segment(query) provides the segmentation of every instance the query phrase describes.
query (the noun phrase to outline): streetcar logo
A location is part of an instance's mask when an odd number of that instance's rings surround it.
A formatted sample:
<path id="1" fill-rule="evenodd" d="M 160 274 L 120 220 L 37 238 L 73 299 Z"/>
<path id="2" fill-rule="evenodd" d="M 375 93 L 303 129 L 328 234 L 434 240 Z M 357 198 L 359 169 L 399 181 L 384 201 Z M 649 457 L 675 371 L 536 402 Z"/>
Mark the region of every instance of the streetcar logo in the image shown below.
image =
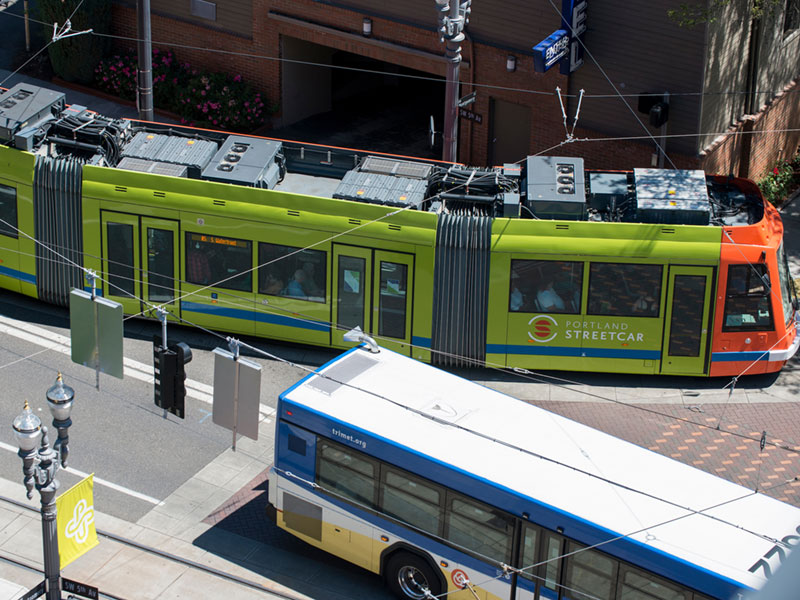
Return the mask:
<path id="1" fill-rule="evenodd" d="M 466 573 L 462 570 L 458 569 L 454 569 L 451 573 L 451 579 L 453 583 L 457 588 L 462 589 L 466 587 L 469 583 L 469 578 Z"/>
<path id="2" fill-rule="evenodd" d="M 85 544 L 90 534 L 90 530 L 89 526 L 94 522 L 94 515 L 93 506 L 89 506 L 86 499 L 80 499 L 75 505 L 73 513 L 73 518 L 67 523 L 64 535 L 69 538 L 74 538 L 78 544 Z"/>
<path id="3" fill-rule="evenodd" d="M 557 333 L 556 329 L 558 325 L 557 321 L 552 317 L 544 315 L 532 317 L 528 324 L 533 329 L 528 331 L 528 335 L 531 341 L 541 343 L 545 343 L 551 341 L 556 337 Z"/>

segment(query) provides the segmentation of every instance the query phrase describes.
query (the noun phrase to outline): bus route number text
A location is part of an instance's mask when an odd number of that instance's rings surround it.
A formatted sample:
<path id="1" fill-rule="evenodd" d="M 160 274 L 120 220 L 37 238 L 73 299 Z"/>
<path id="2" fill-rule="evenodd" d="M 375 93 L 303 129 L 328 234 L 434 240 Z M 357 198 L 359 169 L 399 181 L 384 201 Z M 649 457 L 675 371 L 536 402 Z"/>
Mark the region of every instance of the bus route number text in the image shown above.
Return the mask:
<path id="1" fill-rule="evenodd" d="M 780 542 L 776 544 L 769 550 L 754 564 L 748 570 L 755 574 L 759 569 L 763 569 L 765 578 L 769 579 L 774 573 L 778 566 L 784 562 L 788 553 L 784 546 L 794 547 L 800 545 L 800 524 L 796 528 L 797 535 L 791 534 L 783 537 Z M 778 556 L 778 565 L 773 569 L 770 561 L 774 556 Z"/>

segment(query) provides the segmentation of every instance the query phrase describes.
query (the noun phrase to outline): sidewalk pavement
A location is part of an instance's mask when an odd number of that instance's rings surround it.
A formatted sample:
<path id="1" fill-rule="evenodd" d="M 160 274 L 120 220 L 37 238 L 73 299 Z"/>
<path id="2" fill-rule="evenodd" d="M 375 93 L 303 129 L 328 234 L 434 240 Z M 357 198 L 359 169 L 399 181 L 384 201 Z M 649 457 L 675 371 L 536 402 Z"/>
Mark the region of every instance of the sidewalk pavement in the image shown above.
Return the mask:
<path id="1" fill-rule="evenodd" d="M 223 598 L 227 600 L 276 598 L 303 599 L 309 598 L 275 582 L 265 575 L 287 558 L 264 545 L 203 523 L 203 519 L 265 469 L 272 460 L 272 446 L 242 438 L 237 445 L 237 451 L 228 450 L 181 486 L 171 495 L 134 524 L 96 511 L 94 516 L 100 544 L 62 570 L 64 577 L 99 588 L 101 592 L 124 598 L 154 599 Z M 0 496 L 28 504 L 37 511 L 30 511 L 9 502 L 0 502 L 0 550 L 3 555 L 35 568 L 42 569 L 42 538 L 38 491 L 32 501 L 26 500 L 21 483 L 0 479 Z M 13 600 L 42 581 L 44 575 L 0 561 L 0 600 Z M 101 534 L 105 533 L 249 581 L 252 585 L 236 582 L 108 537 Z M 260 436 L 267 436 L 274 425 L 266 419 L 261 425 Z M 202 547 L 196 542 L 202 538 Z"/>

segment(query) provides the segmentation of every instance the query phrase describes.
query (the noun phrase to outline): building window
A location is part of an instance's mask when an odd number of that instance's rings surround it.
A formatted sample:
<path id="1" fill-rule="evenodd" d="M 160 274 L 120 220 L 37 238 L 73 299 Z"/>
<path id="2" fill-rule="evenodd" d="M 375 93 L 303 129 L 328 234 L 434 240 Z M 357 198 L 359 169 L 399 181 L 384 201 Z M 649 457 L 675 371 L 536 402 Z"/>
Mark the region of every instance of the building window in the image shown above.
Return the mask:
<path id="1" fill-rule="evenodd" d="M 186 232 L 186 280 L 190 283 L 198 285 L 210 285 L 216 287 L 248 292 L 252 292 L 252 242 L 217 236 Z"/>
<path id="2" fill-rule="evenodd" d="M 216 21 L 216 3 L 203 0 L 191 0 L 190 13 L 193 16 L 213 21 Z"/>
<path id="3" fill-rule="evenodd" d="M 800 0 L 786 0 L 786 5 L 784 15 L 784 37 L 788 36 L 800 27 Z"/>
<path id="4" fill-rule="evenodd" d="M 0 184 L 0 220 L 0 234 L 18 239 L 17 226 L 17 206 L 16 189 L 11 187 Z"/>
<path id="5" fill-rule="evenodd" d="M 771 287 L 766 265 L 762 264 L 736 264 L 728 266 L 728 274 L 724 315 L 723 331 L 761 331 L 773 329 L 773 323 L 771 307 Z"/>

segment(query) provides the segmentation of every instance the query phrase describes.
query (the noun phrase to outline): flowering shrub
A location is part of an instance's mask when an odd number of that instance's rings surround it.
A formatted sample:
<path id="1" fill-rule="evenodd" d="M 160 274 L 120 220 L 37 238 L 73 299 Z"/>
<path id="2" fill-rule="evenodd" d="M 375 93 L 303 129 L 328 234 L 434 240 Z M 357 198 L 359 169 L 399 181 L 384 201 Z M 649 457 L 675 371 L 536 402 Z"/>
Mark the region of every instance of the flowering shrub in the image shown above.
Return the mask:
<path id="1" fill-rule="evenodd" d="M 153 49 L 153 106 L 177 113 L 183 123 L 195 126 L 243 132 L 250 132 L 262 125 L 267 114 L 274 111 L 274 107 L 267 108 L 260 94 L 242 80 L 241 74 L 233 76 L 223 73 L 203 73 L 193 68 L 187 63 L 179 63 L 171 51 Z M 95 70 L 95 80 L 98 89 L 126 100 L 136 100 L 137 56 L 134 50 L 102 60 Z"/>
<path id="2" fill-rule="evenodd" d="M 109 58 L 103 59 L 95 69 L 95 81 L 98 89 L 127 100 L 136 100 L 138 59 L 135 51 L 129 50 L 125 53 L 115 55 Z M 152 62 L 154 105 L 165 109 L 172 110 L 176 108 L 174 88 L 187 78 L 182 68 L 178 66 L 173 54 L 170 50 L 164 51 L 154 48 Z"/>
<path id="3" fill-rule="evenodd" d="M 780 205 L 790 194 L 793 191 L 800 186 L 800 153 L 792 161 L 786 160 L 780 162 L 774 166 L 771 173 L 759 181 L 758 184 L 766 200 L 773 204 Z"/>
<path id="4" fill-rule="evenodd" d="M 190 79 L 178 92 L 179 107 L 177 111 L 182 117 L 182 122 L 201 127 L 246 132 L 251 131 L 263 124 L 267 111 L 261 95 L 242 81 L 241 75 L 231 76 L 224 73 L 202 74 L 193 71 Z"/>

